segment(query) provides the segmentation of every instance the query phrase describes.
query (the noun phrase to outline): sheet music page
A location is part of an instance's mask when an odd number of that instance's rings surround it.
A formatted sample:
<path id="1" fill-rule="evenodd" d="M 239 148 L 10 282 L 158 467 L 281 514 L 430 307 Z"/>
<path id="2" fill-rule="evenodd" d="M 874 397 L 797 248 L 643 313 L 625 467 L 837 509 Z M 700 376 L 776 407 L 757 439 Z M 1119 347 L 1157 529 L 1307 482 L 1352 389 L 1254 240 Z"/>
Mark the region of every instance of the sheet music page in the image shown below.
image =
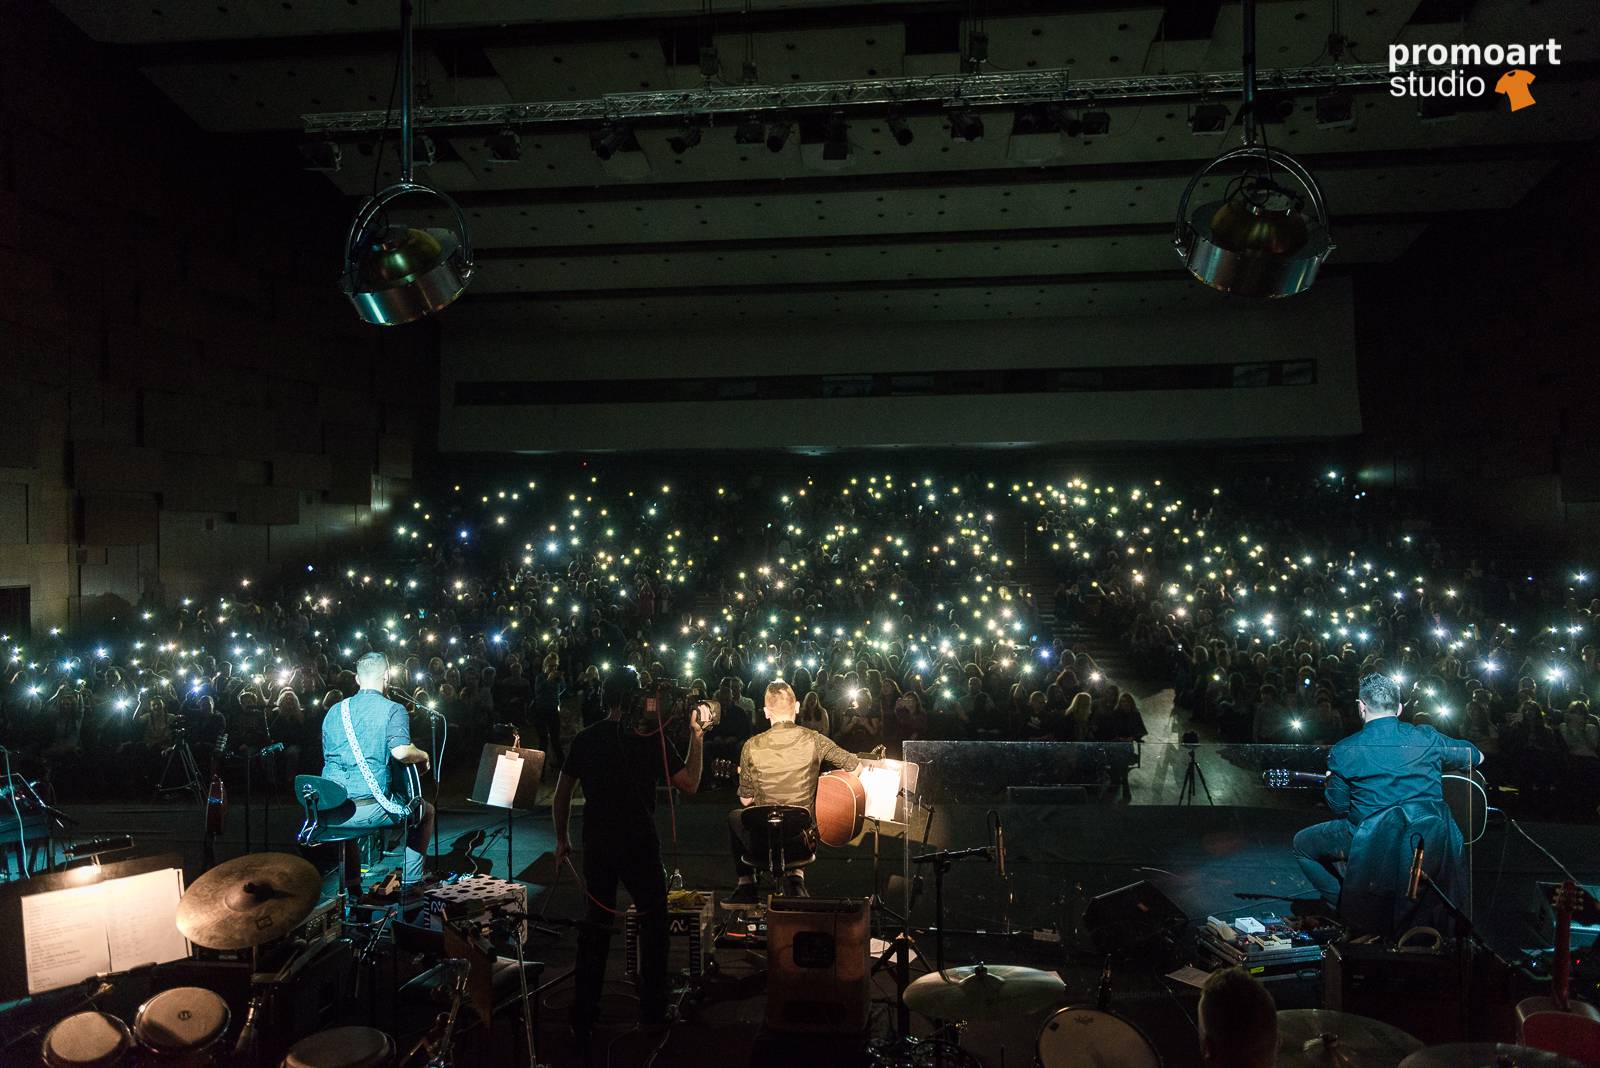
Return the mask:
<path id="1" fill-rule="evenodd" d="M 522 772 L 522 760 L 519 754 L 514 751 L 507 751 L 498 756 L 486 803 L 493 807 L 512 808 Z"/>
<path id="2" fill-rule="evenodd" d="M 21 900 L 28 991 L 30 995 L 63 987 L 111 969 L 105 917 L 103 911 L 103 883 L 25 896 Z"/>
<path id="3" fill-rule="evenodd" d="M 182 893 L 182 872 L 177 869 L 163 869 L 101 883 L 104 892 L 103 907 L 112 971 L 120 971 L 148 963 L 162 963 L 187 957 L 190 948 L 176 925 L 176 912 Z"/>

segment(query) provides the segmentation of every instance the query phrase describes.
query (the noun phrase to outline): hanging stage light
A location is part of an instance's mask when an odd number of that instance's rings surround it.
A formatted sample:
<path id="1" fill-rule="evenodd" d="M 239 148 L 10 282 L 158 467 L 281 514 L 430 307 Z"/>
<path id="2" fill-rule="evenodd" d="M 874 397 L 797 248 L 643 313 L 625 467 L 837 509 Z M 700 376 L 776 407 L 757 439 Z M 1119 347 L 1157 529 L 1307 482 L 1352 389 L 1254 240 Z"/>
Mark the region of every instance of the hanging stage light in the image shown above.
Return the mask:
<path id="1" fill-rule="evenodd" d="M 914 139 L 914 133 L 906 122 L 904 118 L 898 114 L 891 113 L 886 120 L 886 124 L 897 144 L 903 147 L 912 144 Z"/>
<path id="2" fill-rule="evenodd" d="M 682 155 L 690 149 L 700 144 L 702 135 L 699 126 L 690 123 L 677 133 L 668 138 L 668 145 L 675 154 Z"/>
<path id="3" fill-rule="evenodd" d="M 484 146 L 490 154 L 488 163 L 509 163 L 519 161 L 522 155 L 522 147 L 520 137 L 512 127 L 506 126 L 485 138 Z"/>
<path id="4" fill-rule="evenodd" d="M 952 140 L 959 139 L 970 143 L 982 140 L 984 132 L 983 120 L 974 112 L 962 110 L 955 110 L 946 114 Z"/>
<path id="5" fill-rule="evenodd" d="M 788 122 L 778 122 L 768 126 L 766 136 L 766 144 L 770 152 L 777 153 L 783 151 L 791 134 L 792 124 Z"/>
<path id="6" fill-rule="evenodd" d="M 1190 274 L 1209 287 L 1243 296 L 1278 297 L 1293 295 L 1308 289 L 1334 247 L 1329 236 L 1327 209 L 1315 180 L 1297 160 L 1256 140 L 1255 45 L 1255 0 L 1242 0 L 1244 16 L 1244 88 L 1241 112 L 1244 119 L 1244 144 L 1215 158 L 1190 180 L 1178 204 L 1174 243 Z M 1231 172 L 1222 197 L 1190 209 L 1191 198 L 1202 179 L 1225 168 Z"/>
<path id="7" fill-rule="evenodd" d="M 401 180 L 367 200 L 356 214 L 345 240 L 342 287 L 364 321 L 383 326 L 406 324 L 442 311 L 465 291 L 473 272 L 472 250 L 464 214 L 454 200 L 443 193 L 413 181 L 415 147 L 412 126 L 412 0 L 401 0 L 401 124 L 400 128 Z M 456 229 L 411 227 L 390 222 L 387 209 L 394 201 L 411 194 L 424 194 L 443 202 L 456 215 Z"/>

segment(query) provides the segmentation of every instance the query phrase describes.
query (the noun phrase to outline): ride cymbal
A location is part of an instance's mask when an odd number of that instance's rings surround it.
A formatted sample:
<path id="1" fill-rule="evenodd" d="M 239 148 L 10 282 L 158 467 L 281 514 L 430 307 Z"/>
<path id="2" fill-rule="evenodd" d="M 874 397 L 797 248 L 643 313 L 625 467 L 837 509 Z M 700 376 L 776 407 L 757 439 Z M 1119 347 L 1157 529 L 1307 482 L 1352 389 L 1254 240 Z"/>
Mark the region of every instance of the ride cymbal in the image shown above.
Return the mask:
<path id="1" fill-rule="evenodd" d="M 234 950 L 256 947 L 286 935 L 308 917 L 319 900 L 322 880 L 314 866 L 298 857 L 280 852 L 245 855 L 217 865 L 195 881 L 184 894 L 177 909 L 177 926 L 186 938 L 198 945 L 215 950 Z"/>

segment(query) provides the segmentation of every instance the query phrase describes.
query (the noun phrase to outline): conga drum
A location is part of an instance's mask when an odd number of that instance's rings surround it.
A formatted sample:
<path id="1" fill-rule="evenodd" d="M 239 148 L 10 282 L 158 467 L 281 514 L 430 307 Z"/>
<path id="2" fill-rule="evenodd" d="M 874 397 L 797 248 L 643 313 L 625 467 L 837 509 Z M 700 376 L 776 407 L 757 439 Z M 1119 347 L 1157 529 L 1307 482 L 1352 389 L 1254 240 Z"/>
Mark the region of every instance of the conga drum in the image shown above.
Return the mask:
<path id="1" fill-rule="evenodd" d="M 111 1068 L 121 1064 L 132 1046 L 132 1038 L 129 1029 L 120 1019 L 99 1011 L 84 1011 L 66 1017 L 51 1028 L 43 1040 L 41 1058 L 46 1068 Z"/>
<path id="2" fill-rule="evenodd" d="M 212 991 L 197 987 L 178 987 L 155 994 L 141 1005 L 135 1017 L 133 1031 L 145 1061 L 160 1068 L 209 1068 L 218 1062 L 230 1024 L 231 1015 L 225 1001 Z"/>
<path id="3" fill-rule="evenodd" d="M 326 1030 L 312 1035 L 295 1044 L 281 1063 L 281 1068 L 385 1068 L 392 1063 L 395 1051 L 392 1039 L 382 1031 L 360 1026 L 348 1026 Z"/>

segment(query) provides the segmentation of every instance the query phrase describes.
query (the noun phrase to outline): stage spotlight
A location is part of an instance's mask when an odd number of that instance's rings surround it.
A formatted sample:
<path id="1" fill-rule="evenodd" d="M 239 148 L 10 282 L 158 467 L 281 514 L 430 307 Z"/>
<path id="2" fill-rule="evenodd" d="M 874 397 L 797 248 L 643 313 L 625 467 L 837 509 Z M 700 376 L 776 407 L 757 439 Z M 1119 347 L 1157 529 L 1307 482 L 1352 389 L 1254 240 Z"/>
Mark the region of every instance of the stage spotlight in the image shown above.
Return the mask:
<path id="1" fill-rule="evenodd" d="M 636 141 L 631 127 L 619 124 L 607 124 L 591 136 L 591 145 L 598 158 L 603 161 L 608 161 L 619 151 L 627 148 Z"/>
<path id="2" fill-rule="evenodd" d="M 760 118 L 753 116 L 747 116 L 739 121 L 735 128 L 734 139 L 736 145 L 754 145 L 764 143 L 766 136 L 766 127 Z"/>
<path id="3" fill-rule="evenodd" d="M 969 111 L 951 111 L 947 116 L 952 140 L 959 139 L 970 143 L 982 140 L 984 132 L 984 124 L 979 116 Z"/>
<path id="4" fill-rule="evenodd" d="M 1320 128 L 1350 127 L 1354 125 L 1353 101 L 1348 91 L 1336 90 L 1316 98 L 1315 105 L 1316 125 Z"/>
<path id="5" fill-rule="evenodd" d="M 1282 297 L 1308 290 L 1333 247 L 1329 234 L 1327 212 L 1321 192 L 1311 174 L 1294 158 L 1257 141 L 1255 46 L 1255 0 L 1244 0 L 1244 88 L 1240 107 L 1244 123 L 1244 144 L 1218 156 L 1191 178 L 1178 203 L 1174 244 L 1187 269 L 1200 282 L 1218 290 L 1244 296 Z M 1224 181 L 1222 198 L 1191 208 L 1190 199 L 1201 182 L 1214 172 Z"/>
<path id="6" fill-rule="evenodd" d="M 891 114 L 887 119 L 886 123 L 897 144 L 903 147 L 912 144 L 914 139 L 914 134 L 902 116 Z"/>
<path id="7" fill-rule="evenodd" d="M 690 149 L 700 144 L 702 135 L 699 127 L 694 125 L 687 125 L 679 132 L 668 138 L 669 147 L 675 154 L 682 155 Z"/>
<path id="8" fill-rule="evenodd" d="M 1107 111 L 1086 111 L 1081 116 L 1082 135 L 1086 137 L 1103 136 L 1109 133 L 1111 118 Z"/>
<path id="9" fill-rule="evenodd" d="M 330 140 L 309 141 L 301 145 L 299 150 L 306 170 L 332 173 L 339 171 L 342 155 L 341 146 Z"/>
<path id="10" fill-rule="evenodd" d="M 1227 106 L 1219 104 L 1199 104 L 1192 109 L 1189 116 L 1189 124 L 1192 134 L 1199 136 L 1223 134 L 1229 125 L 1231 113 Z"/>
<path id="11" fill-rule="evenodd" d="M 829 161 L 841 161 L 849 159 L 848 125 L 842 113 L 836 113 L 828 119 L 823 149 L 823 159 Z"/>
<path id="12" fill-rule="evenodd" d="M 401 4 L 400 101 L 400 181 L 365 201 L 352 222 L 344 243 L 341 286 L 363 321 L 384 326 L 404 324 L 438 313 L 457 299 L 470 283 L 474 267 L 470 239 L 464 214 L 451 197 L 412 180 L 419 141 L 431 163 L 433 142 L 424 135 L 413 138 L 412 115 L 413 77 L 412 4 Z M 456 216 L 456 229 L 413 227 L 391 222 L 388 209 L 393 202 L 410 194 L 425 194 L 443 202 Z"/>
<path id="13" fill-rule="evenodd" d="M 484 146 L 489 152 L 488 163 L 507 163 L 519 161 L 523 153 L 520 137 L 513 128 L 505 126 L 485 139 Z"/>
<path id="14" fill-rule="evenodd" d="M 766 145 L 770 152 L 777 153 L 784 150 L 792 131 L 792 124 L 788 122 L 772 123 L 767 127 L 766 136 Z"/>

